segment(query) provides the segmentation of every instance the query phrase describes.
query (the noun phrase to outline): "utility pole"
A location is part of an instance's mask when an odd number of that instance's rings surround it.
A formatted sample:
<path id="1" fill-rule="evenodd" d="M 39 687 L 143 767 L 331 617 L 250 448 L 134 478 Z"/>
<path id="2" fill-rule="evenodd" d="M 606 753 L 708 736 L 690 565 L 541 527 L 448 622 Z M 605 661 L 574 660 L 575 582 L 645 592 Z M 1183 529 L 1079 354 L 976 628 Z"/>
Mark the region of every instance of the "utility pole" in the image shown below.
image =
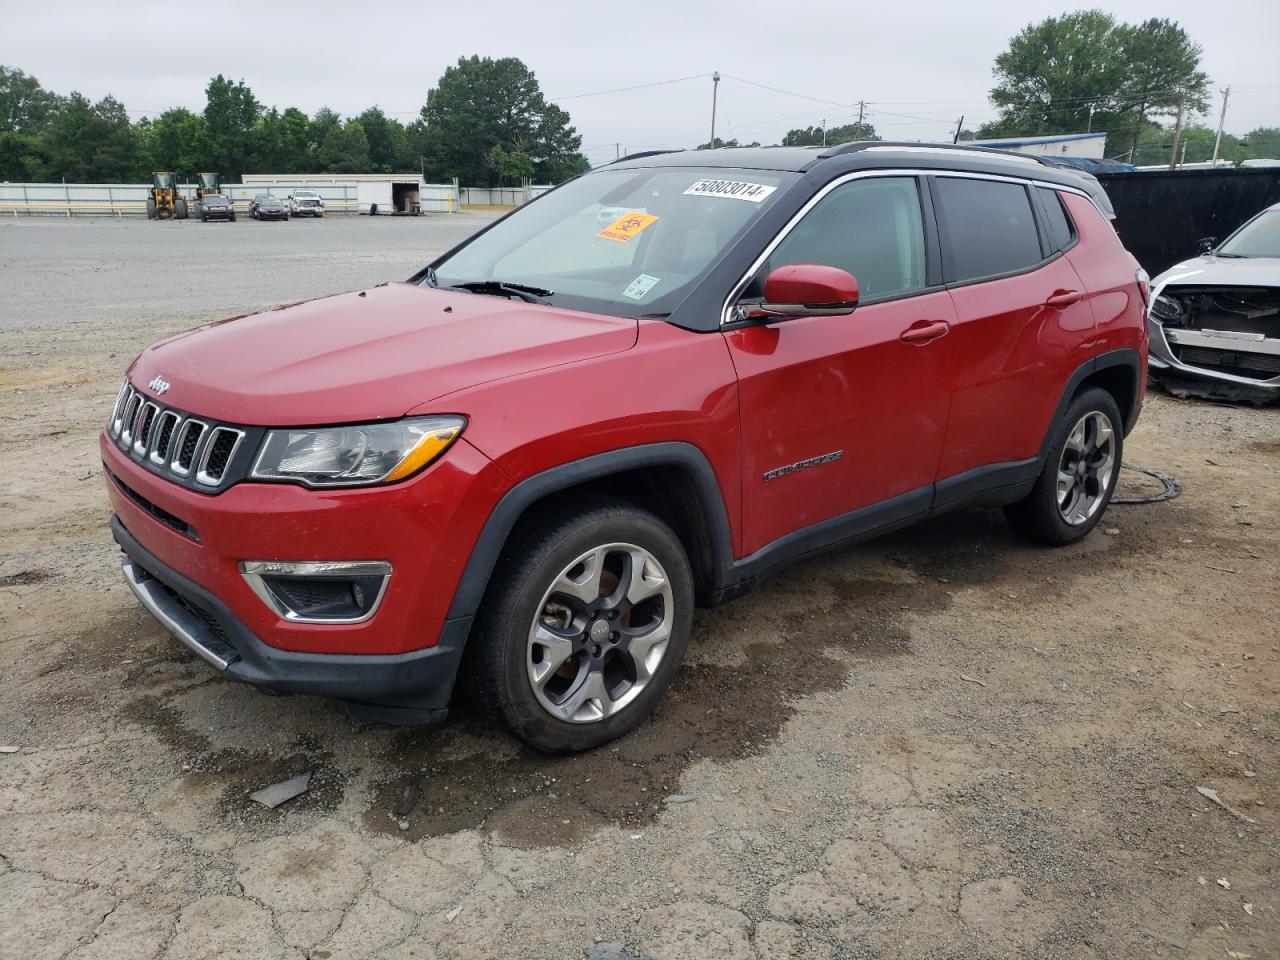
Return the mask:
<path id="1" fill-rule="evenodd" d="M 1175 170 L 1177 166 L 1178 152 L 1182 121 L 1185 103 L 1185 90 L 1179 90 L 1178 106 L 1169 162 L 1169 170 Z"/>
<path id="2" fill-rule="evenodd" d="M 1093 114 L 1094 116 L 1095 105 L 1091 103 L 1088 108 L 1088 113 L 1087 132 L 1091 132 Z"/>
<path id="3" fill-rule="evenodd" d="M 825 147 L 827 144 L 827 122 L 825 116 L 822 121 L 822 145 Z"/>
<path id="4" fill-rule="evenodd" d="M 620 143 L 616 141 L 615 146 L 615 160 L 620 159 Z"/>
<path id="5" fill-rule="evenodd" d="M 865 139 L 863 129 L 863 124 L 865 104 L 864 100 L 859 100 L 859 108 L 857 136 L 859 140 Z"/>
<path id="6" fill-rule="evenodd" d="M 710 149 L 716 149 L 716 140 L 715 133 L 718 84 L 720 81 L 720 74 L 716 71 L 712 74 L 713 84 L 713 100 L 711 116 L 711 133 L 709 145 Z"/>
<path id="7" fill-rule="evenodd" d="M 959 141 L 959 137 L 963 126 L 964 116 L 962 114 L 958 121 L 955 134 L 953 138 L 953 144 L 957 144 Z"/>
<path id="8" fill-rule="evenodd" d="M 1217 159 L 1218 161 L 1220 145 L 1224 124 L 1226 110 L 1231 88 L 1229 84 L 1222 92 L 1223 99 L 1220 111 L 1220 117 L 1215 142 L 1211 166 L 1216 169 Z"/>

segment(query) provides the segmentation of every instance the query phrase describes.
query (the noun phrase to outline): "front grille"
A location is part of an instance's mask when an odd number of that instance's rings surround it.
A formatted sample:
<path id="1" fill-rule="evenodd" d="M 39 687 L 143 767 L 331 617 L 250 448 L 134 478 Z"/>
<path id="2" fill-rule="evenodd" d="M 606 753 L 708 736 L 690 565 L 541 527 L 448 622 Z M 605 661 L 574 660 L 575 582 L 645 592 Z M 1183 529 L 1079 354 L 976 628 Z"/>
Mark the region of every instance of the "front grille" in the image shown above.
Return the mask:
<path id="1" fill-rule="evenodd" d="M 223 427 L 217 427 L 212 430 L 205 451 L 202 468 L 197 475 L 197 480 L 211 486 L 216 486 L 224 476 L 226 468 L 243 435 L 241 431 Z"/>
<path id="2" fill-rule="evenodd" d="M 142 510 L 164 525 L 199 543 L 201 538 L 195 528 L 178 517 L 155 504 L 134 490 L 108 469 L 106 472 L 108 477 L 127 498 Z"/>
<path id="3" fill-rule="evenodd" d="M 1259 379 L 1268 379 L 1280 373 L 1280 355 L 1256 353 L 1195 346 L 1186 346 L 1181 348 L 1179 360 L 1188 365 L 1210 367 L 1235 375 Z"/>
<path id="4" fill-rule="evenodd" d="M 213 492 L 247 473 L 247 466 L 241 453 L 250 446 L 240 442 L 251 432 L 257 440 L 262 432 L 229 425 L 208 422 L 150 399 L 127 382 L 117 398 L 106 432 L 120 448 L 154 472 L 182 485 L 206 492 Z"/>

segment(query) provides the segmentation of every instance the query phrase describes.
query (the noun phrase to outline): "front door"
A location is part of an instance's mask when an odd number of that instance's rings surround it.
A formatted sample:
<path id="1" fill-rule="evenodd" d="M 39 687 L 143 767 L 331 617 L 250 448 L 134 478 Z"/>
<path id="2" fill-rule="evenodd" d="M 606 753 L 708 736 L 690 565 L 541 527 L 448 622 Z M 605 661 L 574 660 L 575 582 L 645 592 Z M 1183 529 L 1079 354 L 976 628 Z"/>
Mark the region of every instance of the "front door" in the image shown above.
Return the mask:
<path id="1" fill-rule="evenodd" d="M 875 176 L 852 180 L 829 191 L 777 245 L 758 274 L 792 263 L 819 263 L 846 269 L 859 281 L 860 305 L 850 316 L 800 318 L 741 327 L 724 334 L 739 378 L 743 444 L 743 553 L 748 556 L 788 533 L 862 509 L 885 505 L 880 518 L 890 522 L 927 510 L 948 420 L 950 357 L 949 327 L 956 317 L 947 291 L 927 286 L 927 255 L 919 190 L 916 178 Z"/>

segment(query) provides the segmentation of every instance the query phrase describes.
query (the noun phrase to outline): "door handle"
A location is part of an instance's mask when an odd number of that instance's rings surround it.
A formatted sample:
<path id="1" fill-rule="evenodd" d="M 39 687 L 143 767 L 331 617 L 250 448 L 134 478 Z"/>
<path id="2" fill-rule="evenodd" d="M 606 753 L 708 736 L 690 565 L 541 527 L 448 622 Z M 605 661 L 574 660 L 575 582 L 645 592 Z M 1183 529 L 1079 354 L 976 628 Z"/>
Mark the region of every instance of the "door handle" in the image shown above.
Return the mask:
<path id="1" fill-rule="evenodd" d="M 1078 302 L 1084 297 L 1084 294 L 1076 290 L 1058 290 L 1046 299 L 1045 305 L 1051 307 L 1059 308 L 1068 306 Z"/>
<path id="2" fill-rule="evenodd" d="M 950 325 L 945 321 L 919 321 L 900 333 L 900 340 L 908 344 L 921 345 L 933 341 L 947 334 Z"/>

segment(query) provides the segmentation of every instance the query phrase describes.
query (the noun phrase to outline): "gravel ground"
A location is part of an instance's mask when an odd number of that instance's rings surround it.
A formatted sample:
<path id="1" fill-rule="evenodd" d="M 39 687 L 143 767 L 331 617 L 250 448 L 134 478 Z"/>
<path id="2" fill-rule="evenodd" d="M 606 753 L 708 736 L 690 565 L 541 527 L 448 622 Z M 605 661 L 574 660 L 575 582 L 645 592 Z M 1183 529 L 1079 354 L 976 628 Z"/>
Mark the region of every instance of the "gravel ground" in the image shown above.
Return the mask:
<path id="1" fill-rule="evenodd" d="M 0 223 L 0 631 L 0 745 L 21 749 L 0 755 L 0 957 L 571 958 L 600 941 L 663 960 L 710 958 L 1266 957 L 1280 954 L 1280 605 L 1277 518 L 1280 411 L 1231 408 L 1152 395 L 1125 459 L 1177 475 L 1187 491 L 1172 503 L 1114 508 L 1086 542 L 1055 552 L 1020 543 L 993 511 L 969 510 L 798 566 L 722 610 L 699 613 L 686 668 L 655 716 L 623 741 L 579 758 L 533 756 L 460 710 L 442 728 L 403 730 L 356 722 L 324 700 L 271 698 L 214 676 L 145 617 L 120 578 L 94 444 L 127 361 L 150 340 L 196 322 L 404 276 L 490 218 L 463 217 L 224 224 L 20 220 Z M 247 800 L 252 790 L 312 770 L 310 791 L 271 812 Z M 1230 809 L 1213 805 L 1196 787 L 1212 788 Z"/>

